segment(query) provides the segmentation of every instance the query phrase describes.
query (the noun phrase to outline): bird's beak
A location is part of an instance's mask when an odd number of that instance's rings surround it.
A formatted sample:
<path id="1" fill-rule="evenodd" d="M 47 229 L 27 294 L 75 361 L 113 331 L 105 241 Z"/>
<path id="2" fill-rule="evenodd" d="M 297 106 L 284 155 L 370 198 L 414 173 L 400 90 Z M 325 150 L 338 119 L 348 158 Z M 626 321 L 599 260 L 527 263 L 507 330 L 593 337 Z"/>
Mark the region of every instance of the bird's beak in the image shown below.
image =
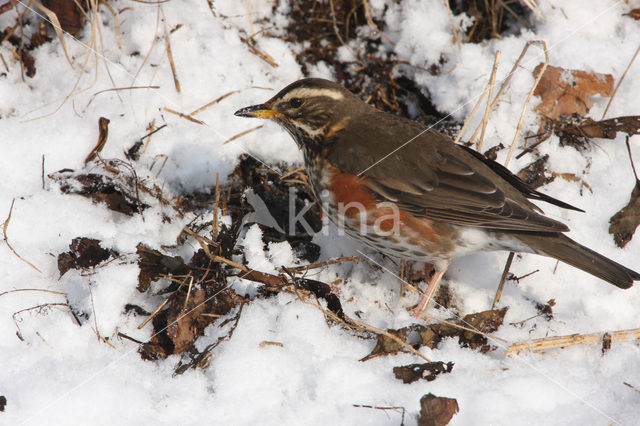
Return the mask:
<path id="1" fill-rule="evenodd" d="M 240 109 L 233 114 L 236 116 L 243 117 L 266 118 L 272 118 L 278 111 L 269 108 L 264 104 L 245 107 Z"/>

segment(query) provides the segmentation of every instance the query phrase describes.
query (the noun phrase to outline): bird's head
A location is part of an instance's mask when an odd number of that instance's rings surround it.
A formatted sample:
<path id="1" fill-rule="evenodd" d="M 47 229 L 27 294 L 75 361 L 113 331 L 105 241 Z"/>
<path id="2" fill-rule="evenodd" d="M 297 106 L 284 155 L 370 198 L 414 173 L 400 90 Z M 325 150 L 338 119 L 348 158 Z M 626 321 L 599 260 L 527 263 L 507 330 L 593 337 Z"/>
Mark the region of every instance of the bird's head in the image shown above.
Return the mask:
<path id="1" fill-rule="evenodd" d="M 305 150 L 321 148 L 322 144 L 330 143 L 333 136 L 346 126 L 350 119 L 360 111 L 371 108 L 356 96 L 336 83 L 323 79 L 310 78 L 297 81 L 289 85 L 263 104 L 255 105 L 243 108 L 235 112 L 235 116 L 265 118 L 273 120 L 282 126 L 291 134 L 298 145 Z"/>

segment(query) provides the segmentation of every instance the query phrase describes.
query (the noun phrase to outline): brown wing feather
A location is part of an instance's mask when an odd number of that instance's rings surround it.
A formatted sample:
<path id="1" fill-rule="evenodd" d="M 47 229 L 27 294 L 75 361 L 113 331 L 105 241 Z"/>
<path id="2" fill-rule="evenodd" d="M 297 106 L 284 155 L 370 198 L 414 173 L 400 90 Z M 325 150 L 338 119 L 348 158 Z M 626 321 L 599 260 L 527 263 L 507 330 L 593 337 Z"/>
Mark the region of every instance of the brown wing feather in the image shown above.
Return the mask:
<path id="1" fill-rule="evenodd" d="M 522 191 L 486 164 L 442 134 L 427 129 L 418 123 L 372 110 L 372 115 L 360 129 L 352 124 L 347 132 L 342 132 L 337 135 L 332 146 L 337 146 L 343 141 L 350 141 L 338 150 L 329 149 L 328 156 L 330 162 L 342 170 L 366 177 L 367 186 L 381 200 L 392 201 L 398 204 L 400 208 L 417 216 L 454 224 L 509 230 L 567 232 L 568 226 L 538 213 L 539 208 L 530 202 Z M 378 135 L 375 140 L 369 139 L 372 134 Z M 413 138 L 411 142 L 403 146 L 401 145 Z M 349 153 L 345 155 L 345 147 Z"/>

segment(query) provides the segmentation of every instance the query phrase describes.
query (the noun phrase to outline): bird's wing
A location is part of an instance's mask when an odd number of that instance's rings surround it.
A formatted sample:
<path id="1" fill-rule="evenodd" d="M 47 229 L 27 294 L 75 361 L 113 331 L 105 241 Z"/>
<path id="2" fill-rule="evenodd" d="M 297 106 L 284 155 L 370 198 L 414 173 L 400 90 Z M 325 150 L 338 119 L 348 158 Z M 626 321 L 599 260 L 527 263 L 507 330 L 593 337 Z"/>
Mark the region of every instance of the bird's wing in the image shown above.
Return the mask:
<path id="1" fill-rule="evenodd" d="M 453 224 L 505 230 L 549 232 L 569 231 L 566 225 L 537 213 L 536 206 L 529 202 L 521 191 L 481 161 L 440 133 L 427 131 L 402 147 L 408 141 L 426 129 L 419 124 L 380 112 L 375 118 L 367 123 L 367 128 L 359 129 L 351 125 L 350 134 L 342 134 L 336 142 L 350 141 L 339 150 L 340 155 L 329 153 L 329 161 L 339 169 L 362 176 L 366 185 L 380 201 L 393 201 L 403 210 L 416 216 Z M 375 134 L 375 140 L 369 139 Z"/>

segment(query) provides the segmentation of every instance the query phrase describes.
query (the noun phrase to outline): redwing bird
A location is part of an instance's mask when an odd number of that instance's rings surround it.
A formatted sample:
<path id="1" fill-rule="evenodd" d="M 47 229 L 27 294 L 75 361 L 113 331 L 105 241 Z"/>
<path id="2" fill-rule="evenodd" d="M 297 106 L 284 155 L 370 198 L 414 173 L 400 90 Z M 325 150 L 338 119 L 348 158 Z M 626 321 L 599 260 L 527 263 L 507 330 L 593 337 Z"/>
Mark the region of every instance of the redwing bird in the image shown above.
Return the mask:
<path id="1" fill-rule="evenodd" d="M 473 150 L 454 143 L 449 137 L 414 121 L 378 110 L 334 82 L 321 79 L 303 79 L 290 84 L 265 103 L 237 110 L 235 116 L 267 118 L 276 122 L 289 132 L 303 153 L 310 184 L 314 194 L 331 220 L 359 241 L 392 257 L 432 263 L 436 270 L 415 312 L 417 317 L 428 304 L 452 259 L 477 251 L 504 250 L 534 253 L 556 258 L 621 288 L 630 288 L 640 275 L 563 235 L 570 229 L 564 224 L 548 217 L 529 199 L 543 201 L 568 209 L 581 210 L 533 189 L 504 167 Z"/>

